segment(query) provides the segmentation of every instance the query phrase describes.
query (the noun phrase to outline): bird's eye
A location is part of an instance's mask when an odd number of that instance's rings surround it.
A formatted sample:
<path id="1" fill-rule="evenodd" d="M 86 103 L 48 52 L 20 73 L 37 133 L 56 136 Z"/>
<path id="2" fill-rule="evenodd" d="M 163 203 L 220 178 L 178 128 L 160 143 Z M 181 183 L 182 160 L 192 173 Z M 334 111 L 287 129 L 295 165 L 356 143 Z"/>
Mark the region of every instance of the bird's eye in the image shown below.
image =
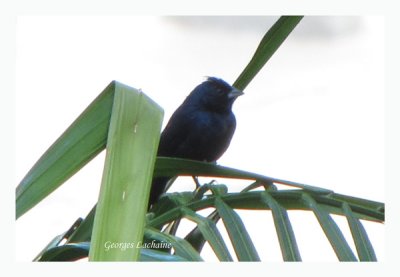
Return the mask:
<path id="1" fill-rule="evenodd" d="M 217 86 L 216 91 L 219 95 L 222 95 L 224 92 L 223 88 L 219 87 L 218 88 Z"/>

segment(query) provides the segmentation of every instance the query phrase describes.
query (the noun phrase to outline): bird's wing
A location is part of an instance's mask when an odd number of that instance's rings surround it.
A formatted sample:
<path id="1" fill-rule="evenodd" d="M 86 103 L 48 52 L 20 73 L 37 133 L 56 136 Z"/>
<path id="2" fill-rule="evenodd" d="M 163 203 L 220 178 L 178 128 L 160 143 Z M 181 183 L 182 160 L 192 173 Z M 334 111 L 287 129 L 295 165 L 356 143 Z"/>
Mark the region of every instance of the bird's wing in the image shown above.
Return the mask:
<path id="1" fill-rule="evenodd" d="M 158 156 L 176 157 L 204 161 L 215 161 L 224 153 L 229 144 L 235 129 L 235 119 L 233 114 L 224 116 L 202 111 L 186 108 L 177 111 L 170 120 L 163 132 L 161 137 Z"/>
<path id="2" fill-rule="evenodd" d="M 199 144 L 204 131 L 207 127 L 207 117 L 197 110 L 190 109 L 189 107 L 184 107 L 176 111 L 171 118 L 161 135 L 160 143 L 158 153 L 159 156 L 190 158 L 194 159 L 191 154 L 194 150 L 193 147 Z"/>
<path id="3" fill-rule="evenodd" d="M 176 156 L 177 151 L 181 144 L 187 140 L 191 126 L 196 124 L 193 119 L 195 115 L 194 113 L 190 113 L 190 115 L 188 115 L 189 112 L 184 109 L 180 109 L 175 112 L 172 116 L 164 130 L 161 135 L 159 148 L 158 153 L 159 156 Z"/>

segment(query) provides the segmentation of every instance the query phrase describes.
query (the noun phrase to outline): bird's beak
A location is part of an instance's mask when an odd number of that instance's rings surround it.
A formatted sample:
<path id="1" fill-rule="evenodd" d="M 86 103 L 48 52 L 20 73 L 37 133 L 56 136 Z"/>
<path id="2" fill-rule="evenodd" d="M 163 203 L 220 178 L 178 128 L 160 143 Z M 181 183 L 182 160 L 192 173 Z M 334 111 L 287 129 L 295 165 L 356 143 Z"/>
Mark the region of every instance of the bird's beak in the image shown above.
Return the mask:
<path id="1" fill-rule="evenodd" d="M 233 87 L 233 89 L 229 92 L 228 97 L 231 98 L 235 99 L 240 96 L 244 94 L 242 91 L 237 89 Z"/>

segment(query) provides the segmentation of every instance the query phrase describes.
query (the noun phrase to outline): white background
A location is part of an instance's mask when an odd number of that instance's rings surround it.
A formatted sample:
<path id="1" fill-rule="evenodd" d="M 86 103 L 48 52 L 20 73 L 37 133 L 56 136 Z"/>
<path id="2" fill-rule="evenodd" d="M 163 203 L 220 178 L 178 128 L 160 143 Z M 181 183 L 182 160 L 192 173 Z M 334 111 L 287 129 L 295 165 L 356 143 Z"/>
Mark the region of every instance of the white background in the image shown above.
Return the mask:
<path id="1" fill-rule="evenodd" d="M 219 160 L 219 164 L 255 172 L 274 177 L 332 189 L 336 192 L 384 202 L 384 17 L 306 17 L 247 88 L 234 106 L 237 122 L 236 133 L 226 154 Z M 191 90 L 207 76 L 218 76 L 231 83 L 236 79 L 251 57 L 265 32 L 277 18 L 247 18 L 235 17 L 213 18 L 107 17 L 19 17 L 17 24 L 16 165 L 17 182 L 22 178 L 41 155 L 110 81 L 116 80 L 142 90 L 165 109 L 164 125 L 171 114 Z M 103 154 L 16 222 L 16 258 L 20 261 L 29 261 L 55 236 L 69 228 L 76 218 L 85 216 L 96 201 L 101 175 Z M 307 261 L 332 261 L 336 259 L 322 232 L 315 232 L 319 227 L 312 215 L 290 213 L 303 259 Z M 248 230 L 255 240 L 265 241 L 259 251 L 260 256 L 266 261 L 281 261 L 270 213 L 246 213 L 245 221 L 254 226 Z M 384 225 L 366 224 L 379 259 L 384 260 Z M 237 190 L 242 187 L 238 184 L 232 190 Z M 174 187 L 179 191 L 186 188 Z"/>

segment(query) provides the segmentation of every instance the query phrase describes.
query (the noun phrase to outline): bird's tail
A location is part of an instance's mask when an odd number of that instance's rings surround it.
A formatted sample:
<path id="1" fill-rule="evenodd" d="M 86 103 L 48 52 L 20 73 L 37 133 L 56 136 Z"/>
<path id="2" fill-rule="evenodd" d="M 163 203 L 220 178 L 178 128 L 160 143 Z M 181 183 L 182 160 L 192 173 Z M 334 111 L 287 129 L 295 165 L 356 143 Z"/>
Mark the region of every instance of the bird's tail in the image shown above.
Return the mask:
<path id="1" fill-rule="evenodd" d="M 166 177 L 157 177 L 153 179 L 150 195 L 149 200 L 149 208 L 155 203 L 166 190 L 168 182 L 170 178 Z"/>

